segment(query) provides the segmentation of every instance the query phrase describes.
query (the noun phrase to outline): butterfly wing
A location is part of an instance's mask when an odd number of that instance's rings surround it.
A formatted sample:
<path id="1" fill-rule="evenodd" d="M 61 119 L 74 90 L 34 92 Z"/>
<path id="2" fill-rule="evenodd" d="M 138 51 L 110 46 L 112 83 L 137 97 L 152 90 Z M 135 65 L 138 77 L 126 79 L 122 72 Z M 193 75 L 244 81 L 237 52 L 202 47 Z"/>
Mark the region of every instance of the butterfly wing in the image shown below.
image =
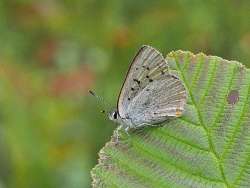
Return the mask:
<path id="1" fill-rule="evenodd" d="M 127 115 L 131 120 L 135 127 L 139 127 L 146 124 L 151 124 L 151 125 L 162 122 L 166 120 L 170 117 L 177 117 L 181 115 L 184 109 L 184 105 L 186 104 L 186 99 L 187 97 L 186 90 L 181 80 L 177 77 L 173 75 L 168 74 L 163 76 L 159 79 L 154 81 L 149 84 L 135 97 L 128 107 Z"/>
<path id="2" fill-rule="evenodd" d="M 133 60 L 127 73 L 127 75 L 122 87 L 119 97 L 117 106 L 119 114 L 122 118 L 126 118 L 128 107 L 135 97 L 151 82 L 158 79 L 163 75 L 167 74 L 168 70 L 168 65 L 161 53 L 152 47 L 146 45 L 141 47 L 141 48 L 137 53 Z"/>

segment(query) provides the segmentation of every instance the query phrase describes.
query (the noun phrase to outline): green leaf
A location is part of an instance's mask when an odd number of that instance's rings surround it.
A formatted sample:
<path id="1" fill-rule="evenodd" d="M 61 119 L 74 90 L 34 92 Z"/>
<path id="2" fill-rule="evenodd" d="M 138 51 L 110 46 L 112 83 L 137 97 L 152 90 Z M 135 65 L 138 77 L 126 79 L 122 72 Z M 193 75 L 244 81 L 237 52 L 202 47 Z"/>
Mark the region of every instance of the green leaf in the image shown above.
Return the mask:
<path id="1" fill-rule="evenodd" d="M 172 52 L 166 57 L 173 72 L 179 75 L 185 85 L 188 92 L 188 101 L 183 116 L 164 123 L 162 127 L 146 128 L 139 132 L 132 133 L 130 136 L 122 133 L 121 140 L 118 144 L 114 142 L 114 138 L 111 139 L 100 152 L 99 164 L 92 171 L 93 187 L 181 187 L 185 188 L 190 187 L 250 187 L 250 74 L 250 70 L 246 69 L 243 65 L 235 61 L 228 61 L 218 57 L 201 54 L 194 55 L 188 52 L 179 51 Z"/>

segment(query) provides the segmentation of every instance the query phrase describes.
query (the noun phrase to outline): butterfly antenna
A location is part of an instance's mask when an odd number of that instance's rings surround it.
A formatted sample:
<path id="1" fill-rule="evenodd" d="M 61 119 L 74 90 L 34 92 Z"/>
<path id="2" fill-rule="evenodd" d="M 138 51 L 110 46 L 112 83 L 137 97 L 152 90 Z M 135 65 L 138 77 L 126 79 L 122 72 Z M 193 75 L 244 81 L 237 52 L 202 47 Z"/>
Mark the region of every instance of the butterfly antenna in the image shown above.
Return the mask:
<path id="1" fill-rule="evenodd" d="M 103 114 L 108 113 L 107 111 L 108 107 L 107 109 L 108 104 L 106 102 L 101 96 L 97 95 L 94 91 L 90 90 L 89 89 L 89 93 L 96 98 L 98 102 L 101 102 L 98 104 L 101 104 L 101 106 L 103 109 L 102 108 L 101 113 L 105 113 Z"/>

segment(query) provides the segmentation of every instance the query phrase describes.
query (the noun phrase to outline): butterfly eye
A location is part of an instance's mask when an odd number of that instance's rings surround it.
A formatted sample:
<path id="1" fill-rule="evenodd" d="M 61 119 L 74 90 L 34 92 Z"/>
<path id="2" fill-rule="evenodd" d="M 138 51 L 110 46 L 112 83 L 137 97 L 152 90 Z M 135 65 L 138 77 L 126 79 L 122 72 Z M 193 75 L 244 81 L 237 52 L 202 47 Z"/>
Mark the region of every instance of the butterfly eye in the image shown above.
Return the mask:
<path id="1" fill-rule="evenodd" d="M 113 112 L 113 119 L 117 119 L 117 112 Z"/>

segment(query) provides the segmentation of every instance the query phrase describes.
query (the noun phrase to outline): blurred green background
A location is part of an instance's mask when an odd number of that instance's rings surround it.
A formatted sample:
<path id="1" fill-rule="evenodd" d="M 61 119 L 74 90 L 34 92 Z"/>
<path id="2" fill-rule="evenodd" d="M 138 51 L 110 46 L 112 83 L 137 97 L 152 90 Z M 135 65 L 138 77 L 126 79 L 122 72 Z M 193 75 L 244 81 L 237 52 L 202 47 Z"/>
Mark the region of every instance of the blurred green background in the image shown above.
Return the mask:
<path id="1" fill-rule="evenodd" d="M 250 1 L 245 0 L 213 1 L 162 0 L 158 1 L 140 0 L 128 0 L 124 1 L 108 0 L 103 1 L 91 0 L 46 0 L 42 1 L 22 0 L 2 1 L 0 3 L 0 152 L 0 188 L 42 188 L 47 187 L 76 188 L 91 187 L 90 169 L 97 163 L 98 152 L 105 142 L 109 140 L 113 130 L 116 126 L 100 113 L 101 108 L 93 98 L 88 95 L 88 89 L 92 89 L 108 101 L 111 105 L 115 106 L 118 93 L 128 66 L 137 49 L 143 44 L 150 44 L 165 54 L 172 50 L 183 49 L 196 53 L 201 51 L 205 53 L 243 62 L 246 66 L 250 67 Z"/>

